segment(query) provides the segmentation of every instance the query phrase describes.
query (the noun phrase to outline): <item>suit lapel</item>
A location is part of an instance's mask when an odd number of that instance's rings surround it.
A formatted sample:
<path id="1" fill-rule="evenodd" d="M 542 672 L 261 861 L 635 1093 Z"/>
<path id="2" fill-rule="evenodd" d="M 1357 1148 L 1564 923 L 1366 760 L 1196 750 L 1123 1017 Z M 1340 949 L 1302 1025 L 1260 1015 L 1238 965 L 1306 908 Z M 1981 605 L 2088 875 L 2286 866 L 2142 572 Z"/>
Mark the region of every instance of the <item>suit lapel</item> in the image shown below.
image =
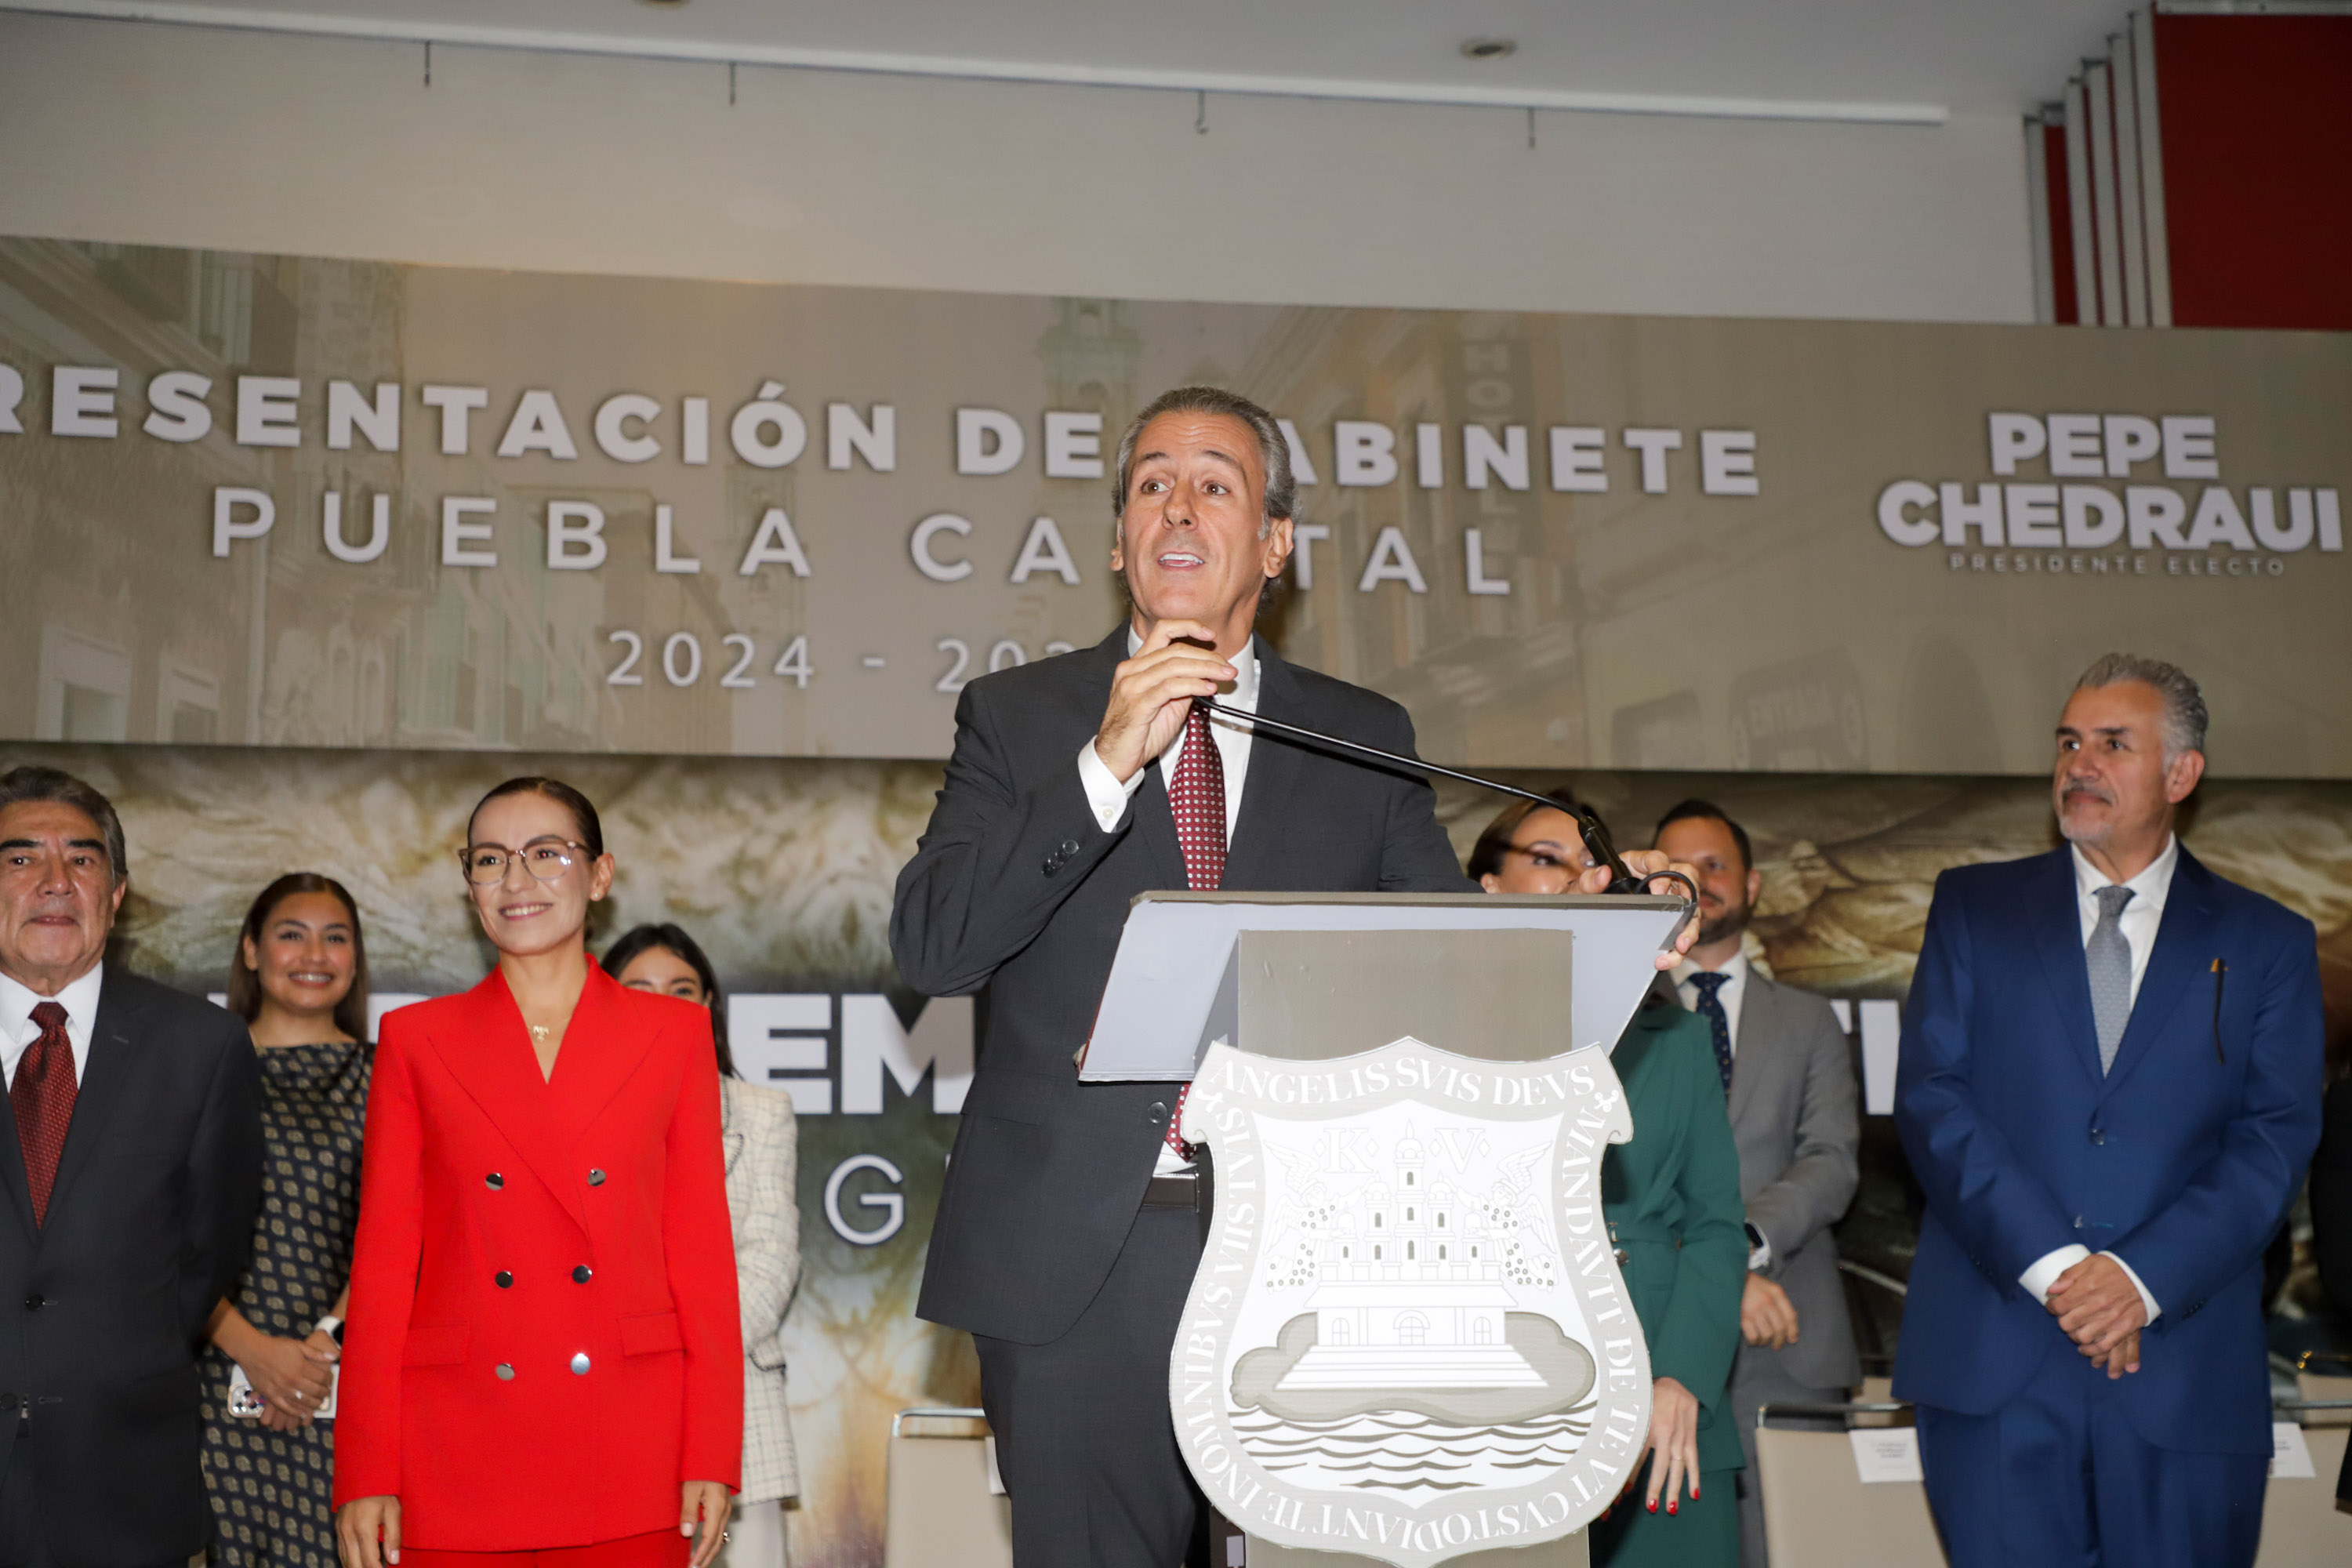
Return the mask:
<path id="1" fill-rule="evenodd" d="M 82 1171 L 92 1162 L 121 1102 L 131 1092 L 137 1048 L 133 1042 L 139 1022 L 136 1005 L 125 997 L 110 970 L 102 984 L 87 1060 L 76 1095 L 73 1110 L 48 1206 L 48 1222 L 55 1223 Z M 16 1170 L 23 1170 L 20 1146 Z"/>
<path id="2" fill-rule="evenodd" d="M 27 1180 L 12 1105 L 7 1115 L 0 1116 L 0 1185 L 5 1186 L 9 1206 L 18 1218 L 29 1247 L 37 1239 L 38 1231 L 30 1206 Z"/>
<path id="3" fill-rule="evenodd" d="M 432 1049 L 449 1073 L 584 1231 L 587 1227 L 584 1205 L 566 1157 L 570 1142 L 559 1128 L 551 1087 L 540 1072 L 525 1024 L 499 973 L 496 971 L 464 996 L 448 1027 L 427 1036 Z M 562 1076 L 562 1057 L 559 1055 L 558 1078 Z M 573 1043 L 567 1029 L 566 1053 Z"/>
<path id="4" fill-rule="evenodd" d="M 1229 847 L 1223 886 L 1245 889 L 1264 885 L 1280 844 L 1280 826 L 1301 761 L 1301 749 L 1268 731 L 1254 733 L 1239 812 Z M 1259 670 L 1258 710 L 1271 718 L 1303 724 L 1308 721 L 1303 695 L 1293 674 L 1262 637 L 1255 642 Z"/>
<path id="5" fill-rule="evenodd" d="M 1734 1068 L 1727 1106 L 1727 1117 L 1736 1126 L 1756 1092 L 1756 1084 L 1769 1067 L 1767 1056 L 1776 1034 L 1770 1016 L 1778 1004 L 1774 984 L 1757 973 L 1751 963 L 1746 979 L 1734 1054 Z"/>
<path id="6" fill-rule="evenodd" d="M 2060 1026 L 2093 1084 L 2102 1079 L 2095 1020 L 2090 998 L 2071 850 L 2063 847 L 2043 858 L 2044 867 L 2033 896 L 2027 900 L 2026 918 L 2031 940 L 2039 953 L 2058 1007 Z"/>
<path id="7" fill-rule="evenodd" d="M 2154 946 L 2113 1066 L 2103 1086 L 2102 1098 L 2110 1095 L 2149 1050 L 2152 1041 L 2165 1027 L 2194 977 L 2207 972 L 2213 955 L 2212 940 L 2219 919 L 2219 907 L 2212 895 L 2212 875 L 2181 846 Z"/>
<path id="8" fill-rule="evenodd" d="M 656 1027 L 638 1016 L 637 1001 L 592 961 L 588 979 L 567 1028 L 552 1078 L 548 1082 L 562 1148 L 567 1155 L 625 1085 L 650 1050 Z"/>

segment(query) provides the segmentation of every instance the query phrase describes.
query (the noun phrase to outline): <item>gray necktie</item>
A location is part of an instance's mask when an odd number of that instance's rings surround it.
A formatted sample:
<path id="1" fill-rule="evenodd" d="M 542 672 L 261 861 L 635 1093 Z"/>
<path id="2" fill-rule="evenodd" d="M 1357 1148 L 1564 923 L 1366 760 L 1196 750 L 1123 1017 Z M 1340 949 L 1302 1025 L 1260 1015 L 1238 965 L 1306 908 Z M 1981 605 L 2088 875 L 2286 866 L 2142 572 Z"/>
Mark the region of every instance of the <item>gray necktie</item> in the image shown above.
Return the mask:
<path id="1" fill-rule="evenodd" d="M 2103 1076 L 2111 1069 L 2131 1011 L 2131 951 L 2119 925 L 2121 913 L 2135 893 L 2124 886 L 2106 886 L 2095 892 L 2100 913 L 2086 944 L 2085 957 Z"/>

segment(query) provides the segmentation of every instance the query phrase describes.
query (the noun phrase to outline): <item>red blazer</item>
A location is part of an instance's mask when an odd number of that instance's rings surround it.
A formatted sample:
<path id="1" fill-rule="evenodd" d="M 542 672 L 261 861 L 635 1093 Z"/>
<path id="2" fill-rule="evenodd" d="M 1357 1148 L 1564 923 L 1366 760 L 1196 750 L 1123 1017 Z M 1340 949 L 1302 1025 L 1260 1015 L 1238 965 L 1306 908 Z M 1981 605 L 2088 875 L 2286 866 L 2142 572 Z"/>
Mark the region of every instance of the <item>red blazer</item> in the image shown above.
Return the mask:
<path id="1" fill-rule="evenodd" d="M 404 1545 L 442 1550 L 509 1551 L 583 1545 L 677 1527 L 681 1481 L 739 1482 L 744 1389 L 736 1272 L 725 1186 L 719 1088 L 709 1013 L 688 1003 L 626 990 L 593 965 L 551 1078 L 542 1079 L 519 1010 L 497 972 L 469 992 L 398 1009 L 383 1019 L 366 1122 L 361 1207 L 335 1437 L 334 1503 L 386 1494 L 401 1499 Z"/>

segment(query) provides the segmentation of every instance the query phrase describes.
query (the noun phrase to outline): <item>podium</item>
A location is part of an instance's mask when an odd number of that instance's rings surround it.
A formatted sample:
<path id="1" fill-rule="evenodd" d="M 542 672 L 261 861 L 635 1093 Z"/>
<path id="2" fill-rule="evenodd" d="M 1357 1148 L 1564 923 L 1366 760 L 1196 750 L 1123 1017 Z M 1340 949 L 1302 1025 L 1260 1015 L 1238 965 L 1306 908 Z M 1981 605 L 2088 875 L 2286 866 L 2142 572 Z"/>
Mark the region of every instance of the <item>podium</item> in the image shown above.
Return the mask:
<path id="1" fill-rule="evenodd" d="M 1601 1212 L 1601 1156 L 1633 1131 L 1609 1056 L 1691 908 L 1677 898 L 1150 893 L 1134 900 L 1080 1072 L 1086 1080 L 1191 1079 L 1181 1133 L 1210 1150 L 1213 1211 L 1171 1361 L 1171 1396 L 1180 1446 L 1205 1493 L 1235 1532 L 1215 1551 L 1220 1568 L 1426 1568 L 1442 1562 L 1526 1568 L 1585 1563 L 1582 1531 L 1639 1462 L 1650 1421 L 1648 1357 Z"/>

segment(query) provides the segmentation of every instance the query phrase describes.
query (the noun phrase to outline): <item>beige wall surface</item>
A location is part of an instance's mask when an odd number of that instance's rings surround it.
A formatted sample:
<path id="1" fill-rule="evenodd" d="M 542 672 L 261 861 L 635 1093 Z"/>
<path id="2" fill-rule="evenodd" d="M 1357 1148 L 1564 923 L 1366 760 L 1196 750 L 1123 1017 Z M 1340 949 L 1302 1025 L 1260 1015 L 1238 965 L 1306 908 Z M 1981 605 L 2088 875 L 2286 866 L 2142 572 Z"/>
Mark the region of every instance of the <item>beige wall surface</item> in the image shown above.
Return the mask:
<path id="1" fill-rule="evenodd" d="M 436 47 L 428 87 L 421 47 L 11 15 L 0 16 L 0 233 L 292 254 L 549 270 L 1221 301 L 1967 321 L 2032 319 L 2023 147 L 2013 118 L 1960 115 L 1943 126 L 1840 125 L 1541 111 L 1532 149 L 1524 110 L 1210 96 L 1200 134 L 1194 95 L 742 68 L 730 106 L 726 67 Z"/>

